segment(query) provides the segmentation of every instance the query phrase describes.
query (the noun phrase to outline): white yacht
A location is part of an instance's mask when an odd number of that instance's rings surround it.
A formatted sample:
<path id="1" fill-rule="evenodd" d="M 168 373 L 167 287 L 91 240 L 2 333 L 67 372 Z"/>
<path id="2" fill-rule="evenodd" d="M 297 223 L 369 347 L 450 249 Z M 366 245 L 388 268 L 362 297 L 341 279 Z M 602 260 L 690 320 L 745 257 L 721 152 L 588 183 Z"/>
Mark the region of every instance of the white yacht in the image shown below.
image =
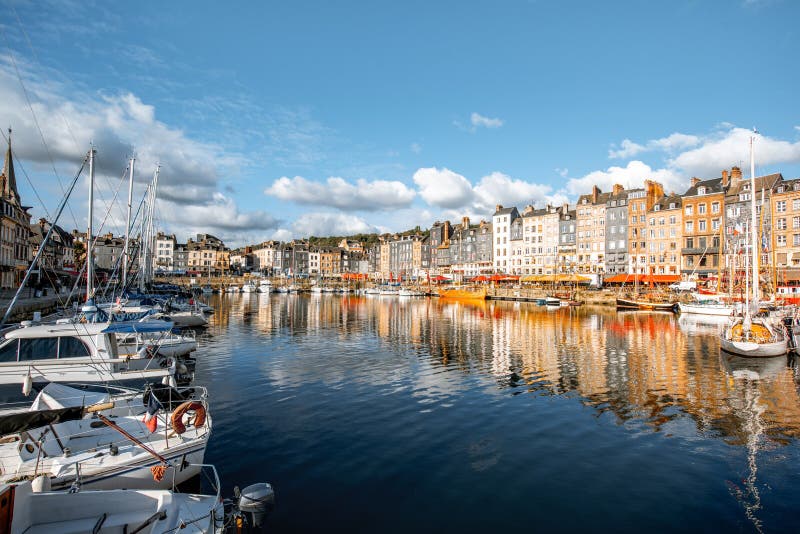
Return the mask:
<path id="1" fill-rule="evenodd" d="M 135 357 L 126 357 L 120 354 L 117 339 L 118 334 L 158 333 L 171 330 L 172 324 L 159 321 L 143 321 L 145 322 L 96 323 L 62 322 L 56 324 L 36 325 L 26 322 L 20 327 L 6 332 L 0 343 L 0 384 L 28 384 L 36 382 L 117 382 L 157 380 L 174 375 L 174 368 L 161 368 L 162 359 L 149 357 L 145 350 Z"/>
<path id="2" fill-rule="evenodd" d="M 142 417 L 151 401 L 149 396 L 145 401 L 138 392 L 120 396 L 112 396 L 105 392 L 82 391 L 62 386 L 53 390 L 50 385 L 43 389 L 28 411 L 0 414 L 0 428 L 4 436 L 0 443 L 0 483 L 12 483 L 45 475 L 52 489 L 66 489 L 75 484 L 92 489 L 112 489 L 121 487 L 135 489 L 168 489 L 199 474 L 212 425 L 204 388 L 190 388 L 200 396 L 187 397 L 177 388 L 147 389 L 145 394 L 156 398 L 163 409 L 156 412 L 149 428 Z"/>
<path id="3" fill-rule="evenodd" d="M 268 279 L 263 279 L 259 282 L 258 291 L 258 292 L 263 293 L 271 293 L 272 291 L 272 284 L 270 280 Z"/>

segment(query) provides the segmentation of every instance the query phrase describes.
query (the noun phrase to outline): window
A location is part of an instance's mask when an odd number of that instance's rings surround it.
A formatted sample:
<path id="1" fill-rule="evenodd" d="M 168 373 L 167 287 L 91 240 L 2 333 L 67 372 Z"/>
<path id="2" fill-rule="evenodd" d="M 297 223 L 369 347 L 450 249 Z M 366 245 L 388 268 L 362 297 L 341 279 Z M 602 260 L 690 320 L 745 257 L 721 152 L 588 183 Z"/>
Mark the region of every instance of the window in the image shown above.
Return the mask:
<path id="1" fill-rule="evenodd" d="M 698 231 L 702 232 L 705 231 L 706 231 L 706 225 L 707 221 L 704 219 L 699 221 L 698 222 Z"/>
<path id="2" fill-rule="evenodd" d="M 694 248 L 694 239 L 692 238 L 687 238 L 686 241 L 686 248 Z"/>
<path id="3" fill-rule="evenodd" d="M 711 205 L 711 210 L 712 214 L 716 214 L 720 212 L 720 202 L 712 202 Z"/>
<path id="4" fill-rule="evenodd" d="M 693 233 L 694 229 L 693 221 L 686 221 L 685 226 L 685 231 L 688 233 Z"/>
<path id="5" fill-rule="evenodd" d="M 776 212 L 777 212 L 781 213 L 786 212 L 786 202 L 785 200 L 781 200 L 776 202 Z"/>
<path id="6" fill-rule="evenodd" d="M 786 230 L 787 226 L 787 222 L 785 218 L 778 218 L 776 221 L 776 229 L 779 230 Z"/>
<path id="7" fill-rule="evenodd" d="M 800 234 L 793 234 L 793 246 L 800 246 Z"/>
<path id="8" fill-rule="evenodd" d="M 711 226 L 713 231 L 715 231 L 719 230 L 720 224 L 720 220 L 718 219 L 712 219 L 712 221 Z"/>
<path id="9" fill-rule="evenodd" d="M 706 189 L 704 186 L 700 186 L 697 190 L 698 195 L 703 195 L 706 193 Z"/>
<path id="10" fill-rule="evenodd" d="M 703 215 L 701 214 L 706 214 L 706 204 L 704 203 L 700 203 L 698 206 L 698 214 Z"/>
<path id="11" fill-rule="evenodd" d="M 59 340 L 59 348 L 58 357 L 61 358 L 82 357 L 86 357 L 91 355 L 85 344 L 75 337 L 61 337 Z"/>
<path id="12" fill-rule="evenodd" d="M 19 357 L 19 361 L 25 361 L 45 359 L 54 359 L 57 355 L 57 346 L 58 338 L 31 338 L 27 339 L 20 339 Z"/>
<path id="13" fill-rule="evenodd" d="M 9 341 L 0 348 L 0 362 L 13 362 L 17 361 L 17 356 L 18 340 L 14 339 Z"/>
<path id="14" fill-rule="evenodd" d="M 691 216 L 692 214 L 693 216 L 693 205 L 688 205 L 686 206 L 685 207 L 685 215 Z"/>
<path id="15" fill-rule="evenodd" d="M 797 211 L 800 210 L 800 199 L 794 199 L 792 203 L 792 209 L 793 211 Z"/>
<path id="16" fill-rule="evenodd" d="M 786 237 L 784 234 L 780 234 L 776 236 L 776 245 L 780 247 L 786 246 Z"/>

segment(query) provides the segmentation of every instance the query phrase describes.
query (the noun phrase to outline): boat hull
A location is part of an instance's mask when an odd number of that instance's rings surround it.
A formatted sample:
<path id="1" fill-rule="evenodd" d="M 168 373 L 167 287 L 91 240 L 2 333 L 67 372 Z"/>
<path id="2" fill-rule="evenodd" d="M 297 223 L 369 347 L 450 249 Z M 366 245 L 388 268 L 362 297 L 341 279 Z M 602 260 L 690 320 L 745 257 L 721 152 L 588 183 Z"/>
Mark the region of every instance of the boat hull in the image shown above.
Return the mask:
<path id="1" fill-rule="evenodd" d="M 691 314 L 715 316 L 731 316 L 735 311 L 735 306 L 717 303 L 710 304 L 688 303 L 679 303 L 678 306 L 680 313 L 685 314 Z"/>
<path id="2" fill-rule="evenodd" d="M 439 297 L 441 298 L 463 300 L 486 300 L 487 296 L 486 288 L 480 288 L 476 289 L 439 289 Z"/>
<path id="3" fill-rule="evenodd" d="M 671 302 L 647 301 L 635 299 L 631 299 L 618 297 L 616 300 L 616 305 L 617 309 L 639 310 L 662 311 L 675 311 L 675 303 Z"/>

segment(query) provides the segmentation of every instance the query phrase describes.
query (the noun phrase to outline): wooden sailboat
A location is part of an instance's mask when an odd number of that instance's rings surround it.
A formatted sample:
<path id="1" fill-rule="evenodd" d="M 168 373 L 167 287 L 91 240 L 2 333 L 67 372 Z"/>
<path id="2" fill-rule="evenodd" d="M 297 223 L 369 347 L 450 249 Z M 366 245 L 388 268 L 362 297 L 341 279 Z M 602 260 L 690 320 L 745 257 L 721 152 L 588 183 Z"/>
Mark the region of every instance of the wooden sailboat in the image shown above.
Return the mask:
<path id="1" fill-rule="evenodd" d="M 785 355 L 788 351 L 788 337 L 783 323 L 771 321 L 769 317 L 758 316 L 759 286 L 757 219 L 755 196 L 755 173 L 753 136 L 750 140 L 751 172 L 751 209 L 750 240 L 752 263 L 752 296 L 747 291 L 743 315 L 733 318 L 732 322 L 720 332 L 720 347 L 723 351 L 740 356 L 751 357 L 771 357 Z"/>

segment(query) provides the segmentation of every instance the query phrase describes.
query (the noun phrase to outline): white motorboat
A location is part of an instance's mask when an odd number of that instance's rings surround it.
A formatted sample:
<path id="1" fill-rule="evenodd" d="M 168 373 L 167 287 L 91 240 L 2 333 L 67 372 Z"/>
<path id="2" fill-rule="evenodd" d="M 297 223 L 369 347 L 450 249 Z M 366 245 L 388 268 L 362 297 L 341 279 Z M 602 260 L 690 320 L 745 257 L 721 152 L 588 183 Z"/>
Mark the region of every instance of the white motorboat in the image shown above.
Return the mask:
<path id="1" fill-rule="evenodd" d="M 189 354 L 197 349 L 197 342 L 194 331 L 190 330 L 180 334 L 175 334 L 170 332 L 150 333 L 143 333 L 119 335 L 117 341 L 119 353 L 123 356 L 134 355 L 140 354 L 143 346 L 147 346 L 152 347 L 151 351 L 166 357 L 181 357 Z"/>
<path id="2" fill-rule="evenodd" d="M 74 484 L 93 489 L 112 489 L 121 487 L 135 489 L 169 489 L 199 474 L 212 426 L 204 389 L 195 387 L 201 397 L 185 398 L 176 388 L 149 390 L 144 394 L 157 397 L 164 410 L 154 414 L 150 429 L 142 417 L 146 412 L 145 406 L 155 401 L 142 402 L 136 411 L 137 403 L 128 401 L 123 407 L 127 412 L 103 412 L 116 406 L 118 399 L 108 397 L 105 393 L 72 392 L 68 400 L 50 393 L 46 401 L 35 403 L 28 412 L 0 415 L 0 428 L 4 436 L 0 443 L 0 483 L 11 483 L 46 475 L 52 489 L 66 489 Z M 77 404 L 75 399 L 93 404 Z"/>
<path id="3" fill-rule="evenodd" d="M 252 293 L 257 292 L 258 289 L 255 283 L 251 281 L 248 281 L 243 284 L 242 288 L 242 292 L 247 293 Z"/>
<path id="4" fill-rule="evenodd" d="M 323 293 L 323 288 L 320 286 L 313 286 L 310 291 L 312 294 L 319 295 Z"/>
<path id="5" fill-rule="evenodd" d="M 32 482 L 0 486 L 0 530 L 9 534 L 72 533 L 121 533 L 173 534 L 177 532 L 215 534 L 226 532 L 226 525 L 237 525 L 240 532 L 250 526 L 258 529 L 275 504 L 274 489 L 267 483 L 254 484 L 243 489 L 237 500 L 226 513 L 221 495 L 219 477 L 212 465 L 200 465 L 202 470 L 212 485 L 210 493 L 200 494 L 179 493 L 173 490 L 140 490 L 124 489 L 102 490 L 85 490 L 78 488 L 69 492 L 56 492 L 48 489 L 46 479 L 40 477 Z"/>
<path id="6" fill-rule="evenodd" d="M 234 285 L 230 285 L 225 288 L 225 293 L 238 293 L 240 292 L 240 288 L 238 286 Z"/>
<path id="7" fill-rule="evenodd" d="M 258 290 L 259 293 L 271 293 L 272 291 L 272 285 L 270 280 L 266 279 L 262 279 L 259 283 Z"/>
<path id="8" fill-rule="evenodd" d="M 28 323 L 6 332 L 0 344 L 0 384 L 26 384 L 38 382 L 114 382 L 158 380 L 174 375 L 174 367 L 164 368 L 160 366 L 161 358 L 149 358 L 144 353 L 135 358 L 122 356 L 117 345 L 117 335 L 126 335 L 142 333 L 160 333 L 171 328 L 172 324 L 159 321 L 143 321 L 145 322 L 96 323 L 60 322 L 56 324 L 35 325 Z"/>

